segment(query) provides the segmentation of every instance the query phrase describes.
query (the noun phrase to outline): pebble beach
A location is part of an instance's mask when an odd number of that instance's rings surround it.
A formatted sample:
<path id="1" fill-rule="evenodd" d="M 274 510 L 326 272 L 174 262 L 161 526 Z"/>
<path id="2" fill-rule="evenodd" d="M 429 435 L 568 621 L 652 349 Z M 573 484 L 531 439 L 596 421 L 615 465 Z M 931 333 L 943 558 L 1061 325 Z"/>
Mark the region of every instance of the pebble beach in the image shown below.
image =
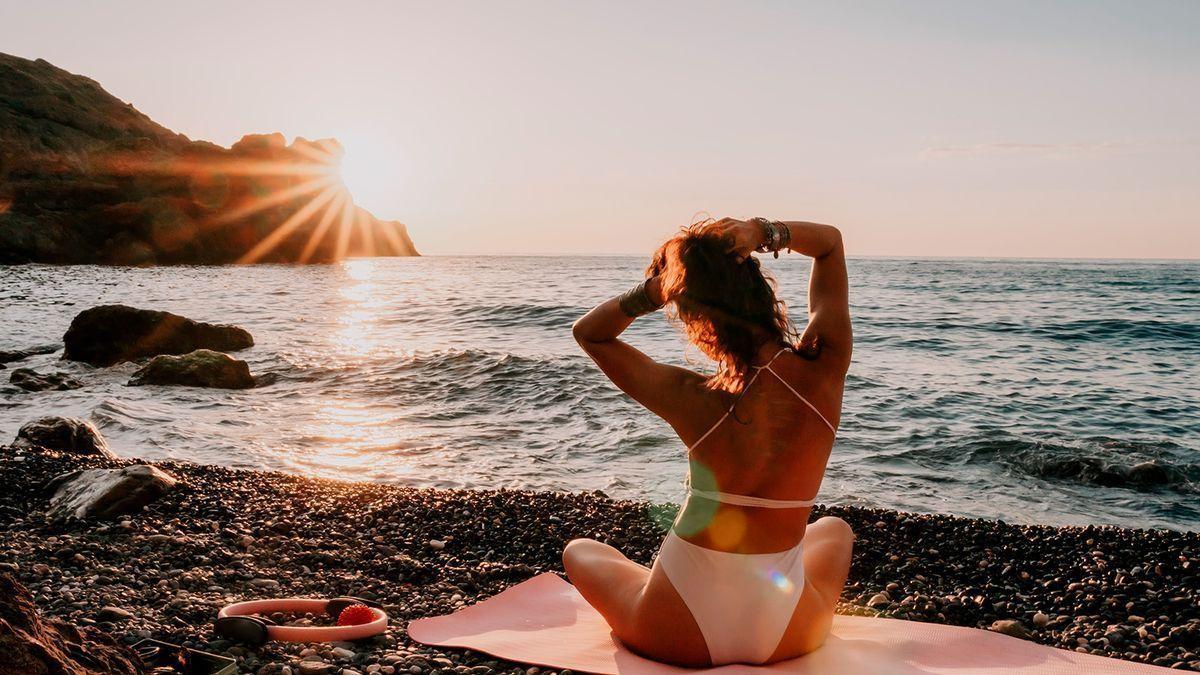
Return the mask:
<path id="1" fill-rule="evenodd" d="M 593 537 L 614 545 L 639 562 L 650 564 L 676 507 L 608 498 L 605 494 L 418 489 L 172 462 L 154 463 L 180 480 L 174 489 L 139 512 L 109 521 L 51 521 L 45 514 L 47 495 L 41 486 L 62 473 L 80 468 L 125 466 L 130 461 L 68 454 L 41 448 L 0 446 L 0 481 L 11 488 L 0 493 L 0 567 L 30 590 L 41 613 L 84 627 L 93 626 L 128 644 L 151 637 L 236 658 L 240 672 L 261 674 L 368 673 L 549 673 L 465 650 L 438 650 L 413 643 L 404 632 L 407 620 L 454 611 L 544 571 L 561 572 L 560 551 L 570 538 Z M 876 509 L 822 506 L 812 516 L 835 515 L 848 521 L 858 536 L 850 578 L 839 611 L 999 630 L 1047 645 L 1186 670 L 1200 670 L 1200 533 L 1108 527 L 1046 527 Z M 393 620 L 386 634 L 360 643 L 308 644 L 270 643 L 255 650 L 214 637 L 210 623 L 224 603 L 261 597 L 357 595 L 381 602 Z"/>

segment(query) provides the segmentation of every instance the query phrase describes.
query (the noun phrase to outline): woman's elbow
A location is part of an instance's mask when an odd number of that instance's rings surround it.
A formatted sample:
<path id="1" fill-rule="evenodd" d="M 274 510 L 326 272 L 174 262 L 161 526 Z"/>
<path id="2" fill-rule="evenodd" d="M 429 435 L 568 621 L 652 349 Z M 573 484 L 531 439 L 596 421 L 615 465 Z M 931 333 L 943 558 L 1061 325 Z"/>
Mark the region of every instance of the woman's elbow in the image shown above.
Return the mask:
<path id="1" fill-rule="evenodd" d="M 581 318 L 572 324 L 572 336 L 578 344 L 586 350 L 589 342 L 592 342 L 588 337 L 586 326 L 584 318 Z"/>

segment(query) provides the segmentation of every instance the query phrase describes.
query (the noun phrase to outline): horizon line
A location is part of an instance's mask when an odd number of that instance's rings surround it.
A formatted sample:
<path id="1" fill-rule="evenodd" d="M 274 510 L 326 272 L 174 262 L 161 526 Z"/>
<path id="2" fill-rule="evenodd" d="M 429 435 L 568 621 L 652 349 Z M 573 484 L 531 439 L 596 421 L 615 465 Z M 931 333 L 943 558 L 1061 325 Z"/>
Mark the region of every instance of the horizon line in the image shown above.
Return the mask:
<path id="1" fill-rule="evenodd" d="M 965 260 L 1012 261 L 1115 262 L 1145 262 L 1200 263 L 1200 257 L 1181 257 L 1177 258 L 1163 257 L 1097 257 L 1075 256 L 997 256 L 975 255 L 932 255 L 910 254 L 855 254 L 846 256 L 847 259 L 898 259 L 921 260 Z M 645 253 L 516 253 L 507 252 L 503 253 L 421 253 L 420 257 L 584 257 L 599 258 L 644 257 Z M 803 259 L 808 257 L 795 252 L 791 257 Z M 378 257 L 407 257 L 405 256 L 374 256 Z M 785 255 L 778 258 L 782 260 L 790 256 Z"/>

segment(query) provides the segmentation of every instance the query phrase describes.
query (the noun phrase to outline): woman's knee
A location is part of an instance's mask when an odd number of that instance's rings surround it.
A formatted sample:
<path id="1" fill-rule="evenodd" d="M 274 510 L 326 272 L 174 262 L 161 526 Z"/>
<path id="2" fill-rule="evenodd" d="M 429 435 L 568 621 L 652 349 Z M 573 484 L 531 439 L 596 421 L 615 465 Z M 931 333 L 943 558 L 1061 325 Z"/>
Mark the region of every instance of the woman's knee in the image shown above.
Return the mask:
<path id="1" fill-rule="evenodd" d="M 581 564 L 586 564 L 587 559 L 610 547 L 600 542 L 585 538 L 577 538 L 569 541 L 565 546 L 562 554 L 563 566 L 570 576 L 572 568 L 576 568 Z"/>
<path id="2" fill-rule="evenodd" d="M 855 538 L 853 531 L 849 524 L 841 518 L 834 516 L 826 516 L 819 519 L 810 525 L 806 534 L 807 539 L 810 533 L 819 537 L 850 542 L 853 542 Z"/>

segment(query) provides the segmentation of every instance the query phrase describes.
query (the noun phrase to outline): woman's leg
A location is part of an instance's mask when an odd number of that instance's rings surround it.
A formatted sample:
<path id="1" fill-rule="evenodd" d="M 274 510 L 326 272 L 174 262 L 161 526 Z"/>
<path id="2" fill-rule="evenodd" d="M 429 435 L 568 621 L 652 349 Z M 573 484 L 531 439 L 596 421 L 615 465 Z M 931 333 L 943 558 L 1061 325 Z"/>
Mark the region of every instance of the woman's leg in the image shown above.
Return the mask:
<path id="1" fill-rule="evenodd" d="M 568 542 L 563 552 L 563 564 L 568 578 L 588 603 L 600 613 L 619 636 L 635 625 L 635 611 L 650 574 L 649 569 L 630 560 L 613 547 L 591 539 L 575 539 Z"/>
<path id="2" fill-rule="evenodd" d="M 847 522 L 835 517 L 824 517 L 807 526 L 804 538 L 803 560 L 805 575 L 805 586 L 792 620 L 771 660 L 791 658 L 817 649 L 827 638 L 832 624 L 835 608 L 848 577 L 854 540 L 854 535 Z"/>
<path id="3" fill-rule="evenodd" d="M 706 644 L 689 610 L 661 570 L 652 570 L 630 560 L 613 547 L 591 539 L 576 539 L 569 542 L 563 552 L 564 568 L 570 580 L 581 594 L 605 619 L 615 634 L 627 648 L 646 657 L 685 666 L 710 666 Z"/>

